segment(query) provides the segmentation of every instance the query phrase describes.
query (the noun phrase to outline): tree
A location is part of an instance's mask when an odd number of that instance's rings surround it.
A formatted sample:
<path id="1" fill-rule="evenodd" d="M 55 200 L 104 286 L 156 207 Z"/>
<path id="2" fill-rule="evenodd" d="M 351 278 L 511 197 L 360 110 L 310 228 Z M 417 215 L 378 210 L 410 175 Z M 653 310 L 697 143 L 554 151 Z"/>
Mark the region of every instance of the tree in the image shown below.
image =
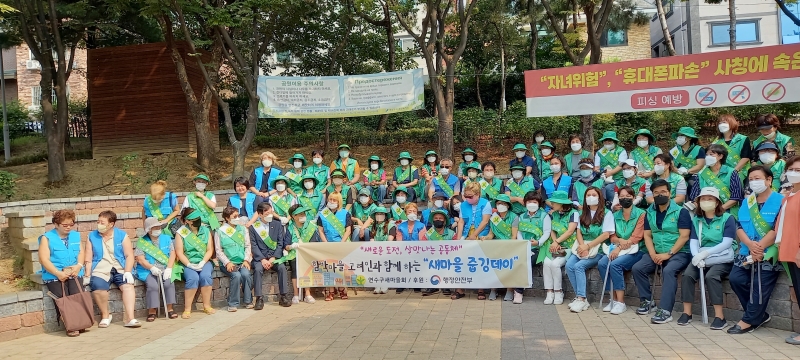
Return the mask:
<path id="1" fill-rule="evenodd" d="M 673 44 L 669 28 L 666 20 L 666 16 L 663 4 L 663 0 L 654 0 L 657 10 L 657 14 L 659 19 L 662 32 L 664 37 L 664 41 L 670 56 L 675 56 L 676 52 Z M 673 0 L 667 0 L 670 1 L 675 1 Z"/>
<path id="2" fill-rule="evenodd" d="M 453 158 L 453 119 L 454 103 L 455 71 L 459 61 L 465 50 L 469 34 L 469 28 L 473 12 L 478 0 L 421 0 L 413 1 L 387 0 L 400 24 L 416 41 L 425 60 L 438 119 L 439 153 L 443 158 Z M 418 6 L 422 6 L 423 18 L 421 22 L 421 28 L 417 30 L 410 13 L 416 10 Z"/>
<path id="3" fill-rule="evenodd" d="M 781 10 L 796 26 L 800 26 L 800 18 L 799 18 L 787 8 L 786 3 L 786 1 L 782 0 L 775 0 L 775 1 Z M 794 1 L 789 1 L 792 2 Z"/>

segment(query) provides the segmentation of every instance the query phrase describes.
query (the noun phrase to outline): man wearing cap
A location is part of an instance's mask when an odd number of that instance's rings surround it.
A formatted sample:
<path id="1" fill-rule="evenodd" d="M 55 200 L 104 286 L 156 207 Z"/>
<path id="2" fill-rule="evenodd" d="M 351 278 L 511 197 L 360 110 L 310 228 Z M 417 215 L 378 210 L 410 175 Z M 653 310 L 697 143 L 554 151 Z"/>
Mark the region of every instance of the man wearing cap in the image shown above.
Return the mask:
<path id="1" fill-rule="evenodd" d="M 514 165 L 521 164 L 525 167 L 525 175 L 530 175 L 534 170 L 536 166 L 535 162 L 533 158 L 527 155 L 527 146 L 522 143 L 518 143 L 513 147 L 513 151 L 515 156 L 509 163 L 509 167 L 513 167 Z M 538 170 L 535 171 L 538 173 Z"/>
<path id="2" fill-rule="evenodd" d="M 459 164 L 458 171 L 458 175 L 462 181 L 467 179 L 467 172 L 466 170 L 469 165 L 475 165 L 480 167 L 480 162 L 478 162 L 478 157 L 477 153 L 474 149 L 470 147 L 466 147 L 461 153 L 463 162 Z"/>
<path id="3" fill-rule="evenodd" d="M 518 164 L 511 168 L 512 177 L 506 183 L 504 190 L 505 194 L 509 196 L 512 203 L 512 210 L 515 214 L 519 215 L 525 212 L 525 205 L 524 198 L 527 193 L 533 191 L 539 191 L 540 185 L 533 177 L 524 175 L 525 169 L 522 165 Z"/>
<path id="4" fill-rule="evenodd" d="M 400 153 L 397 160 L 400 166 L 395 168 L 391 187 L 388 191 L 393 191 L 401 186 L 406 187 L 408 192 L 408 201 L 411 202 L 415 201 L 416 197 L 415 188 L 419 182 L 420 177 L 417 167 L 410 164 L 413 160 L 409 152 L 404 151 Z"/>
<path id="5" fill-rule="evenodd" d="M 249 228 L 251 245 L 254 282 L 255 310 L 260 310 L 264 308 L 262 279 L 265 271 L 277 272 L 280 297 L 281 306 L 291 305 L 291 299 L 286 298 L 287 275 L 285 265 L 275 262 L 283 256 L 283 251 L 285 247 L 286 233 L 284 226 L 276 219 L 271 204 L 266 202 L 260 204 L 257 209 L 259 219 Z"/>
<path id="6" fill-rule="evenodd" d="M 539 146 L 540 156 L 535 159 L 535 167 L 537 171 L 532 173 L 534 178 L 537 182 L 541 182 L 545 179 L 549 178 L 552 174 L 550 167 L 550 162 L 552 158 L 556 155 L 555 150 L 555 146 L 549 141 L 543 141 Z"/>
<path id="7" fill-rule="evenodd" d="M 284 226 L 288 224 L 289 220 L 289 215 L 288 211 L 291 206 L 297 203 L 296 198 L 288 190 L 289 179 L 282 175 L 280 175 L 274 179 L 271 185 L 273 189 L 270 193 L 269 201 L 276 216 Z"/>
<path id="8" fill-rule="evenodd" d="M 676 141 L 676 146 L 670 150 L 670 154 L 674 160 L 674 163 L 678 173 L 685 177 L 690 174 L 696 174 L 700 172 L 705 165 L 705 150 L 698 144 L 699 140 L 693 128 L 687 127 L 681 127 L 678 132 L 672 134 L 672 138 Z"/>
<path id="9" fill-rule="evenodd" d="M 289 160 L 289 164 L 293 167 L 283 175 L 289 179 L 289 184 L 290 191 L 294 194 L 299 194 L 303 190 L 302 181 L 302 177 L 306 172 L 305 167 L 307 163 L 305 157 L 299 153 L 295 153 Z"/>
<path id="10" fill-rule="evenodd" d="M 161 304 L 160 287 L 159 282 L 163 283 L 163 289 L 165 294 L 168 317 L 173 320 L 179 316 L 173 311 L 173 306 L 176 302 L 175 286 L 171 280 L 172 274 L 172 268 L 176 260 L 176 255 L 172 244 L 173 239 L 162 232 L 159 221 L 153 217 L 147 217 L 144 222 L 145 235 L 137 240 L 134 255 L 137 262 L 136 273 L 139 280 L 146 283 L 146 291 L 145 300 L 148 311 L 147 322 L 155 321 L 157 310 Z"/>
<path id="11" fill-rule="evenodd" d="M 350 158 L 350 147 L 346 144 L 341 144 L 338 148 L 338 158 L 331 163 L 330 168 L 332 172 L 337 169 L 344 171 L 348 180 L 347 185 L 351 186 L 358 185 L 361 174 L 361 170 L 358 162 L 354 159 Z"/>
<path id="12" fill-rule="evenodd" d="M 303 190 L 297 194 L 297 203 L 308 209 L 307 214 L 312 220 L 316 219 L 318 213 L 324 209 L 325 203 L 325 198 L 323 193 L 318 190 L 317 182 L 318 180 L 313 174 L 305 174 L 302 179 Z"/>
<path id="13" fill-rule="evenodd" d="M 432 179 L 431 186 L 427 193 L 429 193 L 428 197 L 431 198 L 435 192 L 442 192 L 446 195 L 448 200 L 454 196 L 461 194 L 461 182 L 457 176 L 451 173 L 453 166 L 452 160 L 448 159 L 442 159 L 439 166 L 438 176 L 434 176 Z"/>
<path id="14" fill-rule="evenodd" d="M 256 167 L 251 174 L 249 178 L 249 183 L 252 185 L 250 191 L 259 196 L 264 202 L 268 199 L 271 188 L 270 185 L 273 179 L 283 173 L 282 169 L 276 166 L 277 158 L 272 152 L 267 151 L 262 153 L 260 157 L 261 161 L 261 166 Z"/>
<path id="15" fill-rule="evenodd" d="M 694 209 L 698 205 L 697 199 L 700 195 L 701 189 L 709 187 L 713 187 L 719 190 L 719 197 L 722 202 L 721 206 L 723 210 L 734 215 L 738 215 L 738 208 L 741 201 L 744 197 L 740 178 L 737 171 L 726 165 L 726 161 L 729 154 L 724 146 L 717 144 L 711 144 L 707 150 L 705 160 L 706 167 L 698 174 L 694 176 L 694 184 L 689 193 L 689 199 L 692 203 L 688 205 L 690 210 Z"/>
<path id="16" fill-rule="evenodd" d="M 600 173 L 594 171 L 594 160 L 590 158 L 585 158 L 580 160 L 578 165 L 580 174 L 581 175 L 573 179 L 572 193 L 571 196 L 574 204 L 579 207 L 582 207 L 584 199 L 584 195 L 588 188 L 593 186 L 600 188 L 604 187 L 605 182 Z"/>
<path id="17" fill-rule="evenodd" d="M 639 204 L 646 205 L 646 202 L 644 201 L 647 188 L 647 181 L 641 177 L 637 175 L 637 162 L 630 158 L 622 162 L 622 170 L 623 178 L 617 181 L 616 181 L 614 189 L 615 194 L 619 194 L 619 189 L 625 186 L 629 186 L 635 191 L 633 203 L 637 207 Z M 616 200 L 614 203 L 618 203 Z"/>
<path id="18" fill-rule="evenodd" d="M 334 169 L 331 173 L 331 185 L 326 188 L 325 195 L 325 199 L 329 198 L 331 194 L 338 193 L 342 196 L 345 204 L 343 208 L 349 211 L 351 209 L 356 197 L 356 191 L 353 186 L 348 185 L 346 174 L 342 169 Z"/>
<path id="19" fill-rule="evenodd" d="M 624 148 L 618 146 L 619 141 L 614 131 L 606 131 L 599 141 L 603 147 L 596 152 L 594 160 L 594 171 L 601 173 L 606 185 L 600 187 L 604 192 L 604 198 L 610 201 L 614 196 L 614 182 L 623 179 L 622 172 L 622 164 L 629 158 Z"/>
<path id="20" fill-rule="evenodd" d="M 294 295 L 290 303 L 295 304 L 299 303 L 299 299 L 297 295 L 300 293 L 297 283 L 298 271 L 296 257 L 296 249 L 305 243 L 314 242 L 322 242 L 317 229 L 312 221 L 308 218 L 308 214 L 311 210 L 298 204 L 289 209 L 292 216 L 292 221 L 289 225 L 284 240 L 284 250 L 289 252 L 278 261 L 281 263 L 290 262 L 291 274 L 295 297 Z M 311 304 L 316 300 L 311 296 L 310 288 L 305 288 L 304 302 Z"/>
<path id="21" fill-rule="evenodd" d="M 372 201 L 370 191 L 363 187 L 359 192 L 358 201 L 353 204 L 352 211 L 352 218 L 354 226 L 350 241 L 356 242 L 362 239 L 365 241 L 370 241 L 369 221 L 371 213 L 379 206 Z"/>
<path id="22" fill-rule="evenodd" d="M 443 192 L 439 191 L 435 192 L 432 198 L 432 202 L 429 202 L 429 206 L 424 210 L 422 212 L 422 221 L 424 225 L 428 228 L 432 228 L 432 212 L 436 210 L 441 210 L 446 211 L 446 203 L 447 197 Z M 449 226 L 450 224 L 448 215 L 448 224 L 445 225 Z"/>
<path id="23" fill-rule="evenodd" d="M 773 191 L 781 191 L 783 187 L 787 188 L 792 186 L 788 183 L 783 175 L 785 171 L 786 163 L 780 156 L 780 151 L 774 143 L 770 142 L 763 142 L 755 149 L 758 160 L 755 165 L 762 165 L 768 168 L 772 171 L 773 175 L 772 187 Z"/>
<path id="24" fill-rule="evenodd" d="M 656 138 L 648 129 L 640 129 L 634 134 L 633 141 L 637 146 L 630 153 L 629 158 L 633 159 L 638 165 L 637 171 L 639 176 L 643 178 L 648 178 L 653 175 L 654 167 L 655 166 L 654 161 L 655 156 L 662 153 L 662 151 L 659 147 L 655 146 Z"/>
<path id="25" fill-rule="evenodd" d="M 368 159 L 369 169 L 363 171 L 363 181 L 364 189 L 367 189 L 373 200 L 381 204 L 386 197 L 387 191 L 387 179 L 382 160 L 378 155 L 373 155 Z"/>
<path id="26" fill-rule="evenodd" d="M 191 208 L 199 211 L 203 224 L 210 227 L 211 230 L 216 230 L 220 225 L 218 220 L 214 212 L 217 203 L 214 193 L 210 191 L 205 191 L 206 187 L 210 183 L 210 179 L 204 174 L 198 174 L 194 179 L 194 181 L 197 191 L 190 193 L 186 196 L 182 205 L 182 209 Z"/>

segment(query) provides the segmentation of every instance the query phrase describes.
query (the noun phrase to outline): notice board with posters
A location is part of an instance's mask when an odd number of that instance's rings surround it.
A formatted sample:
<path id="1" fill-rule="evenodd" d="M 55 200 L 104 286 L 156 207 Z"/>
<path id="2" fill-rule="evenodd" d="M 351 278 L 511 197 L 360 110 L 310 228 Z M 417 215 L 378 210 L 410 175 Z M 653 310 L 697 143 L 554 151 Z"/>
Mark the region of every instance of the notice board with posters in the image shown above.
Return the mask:
<path id="1" fill-rule="evenodd" d="M 800 101 L 800 44 L 792 44 L 754 48 L 604 64 L 526 71 L 525 82 L 528 117 L 552 116 L 649 111 L 763 104 Z"/>

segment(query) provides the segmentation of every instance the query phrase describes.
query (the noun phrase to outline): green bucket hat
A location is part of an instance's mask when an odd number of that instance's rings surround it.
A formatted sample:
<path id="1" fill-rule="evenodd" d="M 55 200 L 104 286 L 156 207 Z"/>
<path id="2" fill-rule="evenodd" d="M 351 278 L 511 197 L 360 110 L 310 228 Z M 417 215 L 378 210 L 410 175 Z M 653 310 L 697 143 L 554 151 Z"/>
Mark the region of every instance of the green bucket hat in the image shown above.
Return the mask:
<path id="1" fill-rule="evenodd" d="M 545 140 L 539 145 L 540 149 L 542 147 L 548 147 L 554 150 L 555 148 L 555 147 L 549 140 Z"/>
<path id="2" fill-rule="evenodd" d="M 330 177 L 332 178 L 335 177 L 339 177 L 346 178 L 347 176 L 345 172 L 341 169 L 337 169 L 339 168 L 332 170 Z"/>
<path id="3" fill-rule="evenodd" d="M 378 206 L 375 210 L 374 209 L 370 215 L 373 219 L 374 220 L 376 214 L 380 213 L 383 214 L 387 215 L 389 214 L 389 210 L 386 208 L 382 206 Z"/>
<path id="4" fill-rule="evenodd" d="M 433 150 L 429 150 L 425 153 L 425 157 L 430 156 L 428 155 L 433 155 L 437 157 L 438 159 L 438 154 Z"/>
<path id="5" fill-rule="evenodd" d="M 546 200 L 552 203 L 556 203 L 566 205 L 571 205 L 572 203 L 566 191 L 562 191 L 560 190 L 558 191 L 554 191 L 551 197 L 550 197 Z"/>
<path id="6" fill-rule="evenodd" d="M 471 169 L 477 170 L 480 173 L 482 171 L 479 165 L 477 164 L 470 164 L 465 168 L 465 172 Z"/>
<path id="7" fill-rule="evenodd" d="M 406 151 L 404 151 L 400 153 L 397 159 L 398 163 L 401 159 L 409 159 L 407 160 L 412 161 L 414 160 L 410 153 Z"/>
<path id="8" fill-rule="evenodd" d="M 377 155 L 373 155 L 371 156 L 370 156 L 367 163 L 368 165 L 373 161 L 377 161 L 379 164 L 379 168 L 383 168 L 383 160 Z M 371 168 L 370 169 L 371 171 Z"/>
<path id="9" fill-rule="evenodd" d="M 461 154 L 463 155 L 469 153 L 471 153 L 477 156 L 477 152 L 473 149 L 470 147 L 466 147 L 462 152 Z"/>
<path id="10" fill-rule="evenodd" d="M 398 192 L 402 192 L 408 195 L 408 189 L 404 186 L 399 186 L 398 188 L 394 190 L 393 194 L 393 198 L 396 198 L 396 196 Z"/>
<path id="11" fill-rule="evenodd" d="M 496 202 L 503 202 L 508 204 L 509 206 L 513 204 L 512 203 L 510 197 L 506 194 L 500 194 L 495 198 Z"/>
<path id="12" fill-rule="evenodd" d="M 294 210 L 291 214 L 292 215 L 297 215 L 303 213 L 304 213 L 310 210 L 309 208 L 302 206 L 300 206 Z"/>
<path id="13" fill-rule="evenodd" d="M 344 148 L 348 150 L 350 150 L 350 146 L 346 144 L 342 144 L 338 146 L 337 150 L 340 150 Z"/>
<path id="14" fill-rule="evenodd" d="M 517 143 L 513 148 L 512 151 L 523 150 L 523 151 L 527 151 L 528 150 L 526 145 L 521 143 Z"/>
<path id="15" fill-rule="evenodd" d="M 636 143 L 636 138 L 640 135 L 644 135 L 648 137 L 649 137 L 651 146 L 652 145 L 654 145 L 656 141 L 656 137 L 647 129 L 639 129 L 634 135 L 631 142 Z"/>
<path id="16" fill-rule="evenodd" d="M 619 143 L 619 140 L 615 131 L 606 131 L 598 141 L 601 143 L 606 140 L 612 140 L 615 142 Z"/>
<path id="17" fill-rule="evenodd" d="M 678 132 L 672 134 L 672 139 L 677 139 L 678 135 L 683 135 L 694 139 L 698 139 L 694 129 L 690 127 L 681 127 L 678 131 Z"/>
<path id="18" fill-rule="evenodd" d="M 201 173 L 197 175 L 192 179 L 194 180 L 198 180 L 198 179 L 206 181 L 208 183 L 210 183 L 210 180 L 208 176 L 204 174 Z"/>
<path id="19" fill-rule="evenodd" d="M 309 174 L 305 174 L 307 175 L 303 175 L 301 179 L 301 182 L 303 182 L 306 180 L 312 180 L 314 181 L 314 185 L 315 189 L 316 187 L 319 183 L 318 179 L 313 175 Z"/>
<path id="20" fill-rule="evenodd" d="M 307 162 L 303 154 L 299 153 L 295 153 L 289 160 L 289 164 L 293 164 L 294 160 L 301 160 L 304 167 L 305 165 L 306 167 Z"/>
<path id="21" fill-rule="evenodd" d="M 438 210 L 431 211 L 430 216 L 431 220 L 435 214 L 440 214 L 444 216 L 445 218 L 445 222 L 448 222 L 449 220 L 449 216 L 448 212 L 442 209 L 438 209 Z"/>
<path id="22" fill-rule="evenodd" d="M 274 189 L 275 188 L 275 184 L 279 181 L 284 181 L 288 186 L 289 182 L 289 179 L 286 177 L 282 175 L 280 175 L 278 176 L 270 182 L 270 187 Z"/>

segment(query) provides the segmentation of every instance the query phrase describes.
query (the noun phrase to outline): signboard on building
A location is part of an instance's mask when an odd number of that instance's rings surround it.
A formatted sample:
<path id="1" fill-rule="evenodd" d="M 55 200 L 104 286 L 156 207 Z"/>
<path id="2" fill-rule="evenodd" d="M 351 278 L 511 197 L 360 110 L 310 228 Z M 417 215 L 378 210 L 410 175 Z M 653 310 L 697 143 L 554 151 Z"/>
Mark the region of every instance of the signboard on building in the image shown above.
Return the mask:
<path id="1" fill-rule="evenodd" d="M 258 81 L 259 117 L 266 118 L 320 118 L 368 116 L 417 110 L 424 108 L 424 81 L 422 68 L 413 70 L 363 75 L 319 77 L 280 77 L 260 76 Z"/>
<path id="2" fill-rule="evenodd" d="M 792 44 L 699 54 L 658 58 L 616 63 L 529 71 L 525 71 L 525 81 L 528 117 L 649 111 L 763 104 L 800 101 L 800 44 Z"/>

